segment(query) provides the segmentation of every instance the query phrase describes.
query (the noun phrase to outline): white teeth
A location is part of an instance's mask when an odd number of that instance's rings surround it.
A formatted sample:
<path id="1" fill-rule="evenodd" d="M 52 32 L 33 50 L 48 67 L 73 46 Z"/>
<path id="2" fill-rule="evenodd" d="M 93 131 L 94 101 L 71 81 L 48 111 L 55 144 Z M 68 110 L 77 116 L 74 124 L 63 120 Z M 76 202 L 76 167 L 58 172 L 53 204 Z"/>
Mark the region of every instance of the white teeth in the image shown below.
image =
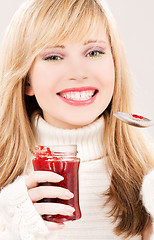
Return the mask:
<path id="1" fill-rule="evenodd" d="M 90 99 L 94 94 L 95 90 L 87 90 L 85 91 L 81 91 L 77 92 L 73 91 L 69 92 L 60 93 L 60 97 L 61 96 L 67 99 L 73 99 L 71 100 L 81 101 Z"/>

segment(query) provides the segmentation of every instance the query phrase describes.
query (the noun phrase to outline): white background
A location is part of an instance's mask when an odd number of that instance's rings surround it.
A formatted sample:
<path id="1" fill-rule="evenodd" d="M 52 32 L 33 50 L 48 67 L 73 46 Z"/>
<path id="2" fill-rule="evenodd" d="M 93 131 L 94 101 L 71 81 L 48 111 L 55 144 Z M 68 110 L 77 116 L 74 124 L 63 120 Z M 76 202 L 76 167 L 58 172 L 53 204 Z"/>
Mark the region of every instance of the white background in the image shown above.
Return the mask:
<path id="1" fill-rule="evenodd" d="M 134 91 L 136 102 L 137 109 L 137 113 L 153 119 L 154 120 L 154 68 L 154 13 L 153 15 L 154 7 L 154 0 L 106 0 L 118 24 L 121 34 L 126 50 L 127 55 L 134 81 Z M 4 32 L 11 18 L 15 11 L 24 0 L 7 0 L 3 1 L 1 0 L 0 7 L 0 44 L 3 37 Z M 147 131 L 154 138 L 154 127 L 141 131 Z"/>

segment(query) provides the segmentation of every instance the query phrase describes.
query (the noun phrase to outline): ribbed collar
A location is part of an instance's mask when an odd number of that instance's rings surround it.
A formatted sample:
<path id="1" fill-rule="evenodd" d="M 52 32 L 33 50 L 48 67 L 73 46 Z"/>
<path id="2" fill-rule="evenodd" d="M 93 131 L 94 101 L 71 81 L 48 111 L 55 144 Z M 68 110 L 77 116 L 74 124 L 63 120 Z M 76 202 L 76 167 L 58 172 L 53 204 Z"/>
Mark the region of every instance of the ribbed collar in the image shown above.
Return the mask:
<path id="1" fill-rule="evenodd" d="M 33 121 L 34 133 L 36 137 L 38 145 L 64 145 L 77 144 L 78 156 L 82 161 L 89 161 L 102 158 L 103 156 L 103 149 L 102 144 L 104 132 L 104 118 L 102 117 L 94 122 L 86 126 L 76 129 L 63 129 L 54 127 L 46 122 L 41 116 L 37 115 L 35 117 Z"/>

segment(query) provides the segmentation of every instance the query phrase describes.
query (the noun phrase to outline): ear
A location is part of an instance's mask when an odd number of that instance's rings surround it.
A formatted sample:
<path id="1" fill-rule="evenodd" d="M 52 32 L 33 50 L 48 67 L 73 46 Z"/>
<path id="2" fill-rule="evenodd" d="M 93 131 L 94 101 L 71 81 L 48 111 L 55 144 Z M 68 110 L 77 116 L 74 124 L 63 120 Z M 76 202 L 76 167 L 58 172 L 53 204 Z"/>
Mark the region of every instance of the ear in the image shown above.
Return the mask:
<path id="1" fill-rule="evenodd" d="M 34 94 L 34 92 L 29 82 L 27 82 L 26 85 L 25 90 L 25 94 L 29 96 L 33 96 Z"/>

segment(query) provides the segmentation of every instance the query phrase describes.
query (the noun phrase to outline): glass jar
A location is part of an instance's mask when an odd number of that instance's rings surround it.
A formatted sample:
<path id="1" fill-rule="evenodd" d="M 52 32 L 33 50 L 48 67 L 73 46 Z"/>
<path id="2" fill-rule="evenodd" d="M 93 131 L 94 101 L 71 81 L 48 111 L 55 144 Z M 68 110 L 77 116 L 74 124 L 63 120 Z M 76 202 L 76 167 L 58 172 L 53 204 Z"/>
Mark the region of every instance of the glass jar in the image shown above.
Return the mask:
<path id="1" fill-rule="evenodd" d="M 69 205 L 75 208 L 75 210 L 72 215 L 59 215 L 61 214 L 53 215 L 44 215 L 42 216 L 44 220 L 61 223 L 62 222 L 72 220 L 76 220 L 81 218 L 81 213 L 79 203 L 79 175 L 78 171 L 79 171 L 80 160 L 77 156 L 77 146 L 75 145 L 55 145 L 51 146 L 38 146 L 36 147 L 36 151 L 35 153 L 36 157 L 32 160 L 34 169 L 36 171 L 51 171 L 56 173 L 59 174 L 65 178 L 61 182 L 55 183 L 48 183 L 50 182 L 43 183 L 39 183 L 39 186 L 57 186 L 65 188 L 71 191 L 74 195 L 74 197 L 68 200 L 65 200 L 57 198 L 45 198 L 37 202 L 45 202 L 60 203 Z"/>

